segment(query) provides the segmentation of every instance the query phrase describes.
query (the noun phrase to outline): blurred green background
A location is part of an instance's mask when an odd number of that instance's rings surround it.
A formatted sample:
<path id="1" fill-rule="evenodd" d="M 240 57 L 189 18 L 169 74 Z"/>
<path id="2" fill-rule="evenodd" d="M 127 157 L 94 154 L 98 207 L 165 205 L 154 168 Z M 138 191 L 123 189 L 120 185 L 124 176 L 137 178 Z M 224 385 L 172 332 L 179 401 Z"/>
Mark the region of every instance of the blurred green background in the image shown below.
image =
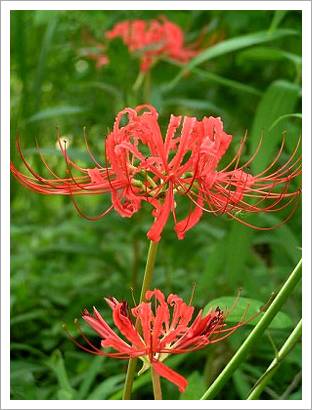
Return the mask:
<path id="1" fill-rule="evenodd" d="M 273 159 L 281 141 L 283 131 L 287 131 L 286 146 L 281 162 L 288 158 L 301 133 L 300 117 L 287 114 L 301 114 L 301 13 L 296 11 L 162 11 L 13 11 L 11 16 L 11 148 L 13 161 L 25 171 L 14 149 L 15 135 L 20 133 L 24 155 L 39 172 L 45 173 L 35 148 L 36 138 L 51 167 L 64 176 L 64 162 L 56 145 L 56 127 L 60 127 L 62 135 L 71 138 L 70 156 L 81 165 L 90 165 L 83 141 L 83 127 L 87 126 L 90 145 L 99 161 L 104 161 L 103 142 L 117 114 L 123 107 L 143 103 L 146 98 L 160 111 L 160 122 L 164 130 L 171 113 L 194 116 L 213 115 L 222 117 L 226 131 L 234 136 L 231 149 L 233 154 L 246 129 L 249 135 L 246 158 L 254 151 L 263 132 L 264 138 L 263 148 L 251 168 L 254 172 L 265 167 Z M 33 194 L 12 180 L 11 201 L 11 243 L 12 249 L 11 270 L 11 399 L 119 399 L 127 362 L 91 356 L 79 350 L 67 337 L 61 326 L 66 321 L 74 335 L 73 319 L 79 316 L 84 307 L 96 306 L 110 320 L 110 312 L 102 297 L 111 295 L 131 301 L 131 285 L 138 298 L 148 244 L 145 234 L 153 220 L 148 205 L 131 219 L 123 219 L 114 213 L 95 223 L 81 219 L 76 213 L 69 198 Z M 288 223 L 273 231 L 254 231 L 224 217 L 213 217 L 207 214 L 197 226 L 188 232 L 184 241 L 177 241 L 170 222 L 164 232 L 158 255 L 153 284 L 167 294 L 173 292 L 188 300 L 194 281 L 197 285 L 193 304 L 200 308 L 220 296 L 235 296 L 242 287 L 242 295 L 265 302 L 278 289 L 300 258 L 301 222 L 300 208 Z M 117 22 L 130 18 L 155 18 L 161 14 L 180 25 L 186 33 L 186 43 L 192 43 L 204 29 L 205 35 L 201 47 L 207 50 L 207 58 L 176 81 L 181 68 L 167 61 L 157 62 L 150 74 L 150 88 L 133 91 L 132 87 L 139 72 L 139 59 L 130 54 L 120 40 L 115 40 L 107 49 L 111 64 L 97 70 L 93 61 L 84 56 L 85 50 L 104 40 L 103 33 Z M 191 381 L 188 390 L 182 395 L 168 381 L 162 381 L 164 397 L 168 399 L 197 399 L 225 365 L 251 329 L 248 325 L 226 341 L 190 355 L 173 357 L 172 366 Z M 270 328 L 217 398 L 222 399 L 243 399 L 274 357 L 274 344 L 279 348 L 301 316 L 301 291 L 297 288 L 282 311 L 289 317 L 282 326 Z M 262 399 L 301 399 L 301 351 L 298 345 L 284 362 L 263 394 Z M 153 396 L 149 375 L 144 375 L 135 382 L 134 399 L 148 399 Z M 96 214 L 106 207 L 109 198 L 91 197 L 80 201 L 81 206 L 88 214 Z M 253 220 L 260 225 L 277 223 L 284 215 L 264 214 Z M 230 47 L 222 49 L 223 41 L 249 35 L 249 43 L 239 39 Z M 222 46 L 217 56 L 210 52 L 218 46 Z"/>

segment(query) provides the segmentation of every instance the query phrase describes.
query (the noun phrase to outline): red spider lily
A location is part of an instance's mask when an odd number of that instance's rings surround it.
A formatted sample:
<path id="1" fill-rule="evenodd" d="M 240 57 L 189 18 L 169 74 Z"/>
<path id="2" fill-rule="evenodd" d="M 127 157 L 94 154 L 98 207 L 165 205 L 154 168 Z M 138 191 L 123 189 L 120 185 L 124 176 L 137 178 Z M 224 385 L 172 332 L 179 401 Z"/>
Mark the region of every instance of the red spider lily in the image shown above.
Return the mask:
<path id="1" fill-rule="evenodd" d="M 219 162 L 228 149 L 233 137 L 224 132 L 221 118 L 208 117 L 198 120 L 194 117 L 171 116 L 165 138 L 162 137 L 158 122 L 158 114 L 154 107 L 144 104 L 133 109 L 127 107 L 117 115 L 112 132 L 108 136 L 105 143 L 105 153 L 107 160 L 107 166 L 102 166 L 96 161 L 87 144 L 87 149 L 96 166 L 92 169 L 80 167 L 68 158 L 67 150 L 60 145 L 67 164 L 68 178 L 60 178 L 51 169 L 41 154 L 42 161 L 52 175 L 49 179 L 44 178 L 34 171 L 23 155 L 17 139 L 17 145 L 22 159 L 32 176 L 24 175 L 11 163 L 11 169 L 16 178 L 27 187 L 42 194 L 55 194 L 70 195 L 80 215 L 92 220 L 99 219 L 114 208 L 122 217 L 130 217 L 140 209 L 143 200 L 153 205 L 154 222 L 147 234 L 149 239 L 156 242 L 160 240 L 163 229 L 172 213 L 178 238 L 183 239 L 186 232 L 198 223 L 204 211 L 214 215 L 224 214 L 250 227 L 265 230 L 274 227 L 258 227 L 243 219 L 244 213 L 277 212 L 296 202 L 301 190 L 290 190 L 290 182 L 301 173 L 299 150 L 300 140 L 287 161 L 282 166 L 278 165 L 284 146 L 284 139 L 275 158 L 267 168 L 255 176 L 246 171 L 259 151 L 260 146 L 248 161 L 240 166 L 240 159 L 246 139 L 245 135 L 237 152 L 228 165 L 220 169 Z M 111 193 L 112 205 L 102 213 L 94 217 L 84 215 L 74 199 L 75 195 L 100 194 Z M 181 198 L 188 198 L 191 207 L 186 217 L 178 222 L 176 215 L 177 201 Z M 295 205 L 289 214 L 281 223 L 287 221 L 296 209 Z M 72 169 L 79 171 L 81 175 L 77 177 L 73 175 Z"/>
<path id="2" fill-rule="evenodd" d="M 164 16 L 159 20 L 152 20 L 148 21 L 140 20 L 134 20 L 124 21 L 116 24 L 111 31 L 107 32 L 106 36 L 109 40 L 120 37 L 132 53 L 136 51 L 141 53 L 141 71 L 147 72 L 156 59 L 162 56 L 166 57 L 178 62 L 185 63 L 199 52 L 195 50 L 184 46 L 184 34 L 180 27 L 169 21 Z"/>
<path id="3" fill-rule="evenodd" d="M 82 317 L 87 324 L 98 333 L 101 338 L 101 348 L 96 347 L 81 330 L 77 320 L 76 324 L 80 333 L 87 345 L 82 345 L 69 334 L 70 338 L 82 349 L 90 353 L 120 359 L 139 358 L 144 362 L 139 374 L 151 367 L 161 376 L 178 386 L 179 390 L 183 393 L 188 383 L 185 378 L 167 366 L 162 362 L 171 354 L 177 354 L 186 353 L 202 349 L 208 345 L 213 344 L 225 339 L 242 326 L 250 322 L 254 317 L 246 321 L 244 318 L 234 326 L 227 326 L 224 322 L 225 315 L 219 307 L 204 314 L 202 308 L 192 321 L 194 307 L 187 304 L 177 295 L 170 294 L 166 300 L 161 290 L 146 291 L 145 301 L 130 310 L 126 302 L 111 298 L 105 299 L 112 310 L 113 320 L 122 337 L 117 334 L 107 323 L 94 306 L 93 313 L 83 310 Z"/>

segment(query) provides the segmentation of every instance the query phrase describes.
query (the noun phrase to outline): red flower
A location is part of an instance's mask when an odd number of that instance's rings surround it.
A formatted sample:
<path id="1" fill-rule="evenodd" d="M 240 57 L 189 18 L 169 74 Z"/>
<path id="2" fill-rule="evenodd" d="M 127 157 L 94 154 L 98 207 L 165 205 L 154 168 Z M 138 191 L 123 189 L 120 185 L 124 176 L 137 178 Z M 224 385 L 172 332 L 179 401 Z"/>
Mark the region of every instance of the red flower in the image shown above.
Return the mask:
<path id="1" fill-rule="evenodd" d="M 114 26 L 112 30 L 106 33 L 106 37 L 110 40 L 119 37 L 121 38 L 131 52 L 137 51 L 141 53 L 141 71 L 146 72 L 157 58 L 163 56 L 179 62 L 185 63 L 199 52 L 184 46 L 184 34 L 180 27 L 163 17 L 159 20 L 152 20 L 148 21 L 140 20 L 129 20 L 118 23 Z"/>
<path id="2" fill-rule="evenodd" d="M 155 220 L 147 234 L 150 240 L 158 242 L 171 212 L 174 219 L 176 233 L 179 239 L 183 239 L 186 232 L 198 223 L 204 211 L 214 215 L 226 214 L 230 217 L 248 226 L 260 229 L 269 229 L 273 227 L 257 227 L 243 219 L 241 214 L 280 211 L 295 201 L 300 193 L 300 189 L 290 190 L 289 186 L 292 180 L 301 173 L 300 158 L 297 154 L 300 141 L 288 160 L 281 166 L 277 165 L 283 151 L 284 142 L 271 164 L 256 176 L 246 171 L 259 150 L 243 165 L 239 165 L 240 158 L 246 138 L 242 141 L 236 154 L 227 166 L 220 169 L 219 164 L 221 159 L 227 151 L 233 137 L 225 132 L 220 118 L 208 117 L 198 120 L 194 117 L 171 116 L 165 138 L 163 138 L 158 123 L 158 114 L 152 106 L 145 105 L 134 108 L 126 108 L 117 115 L 112 132 L 108 136 L 105 144 L 106 148 L 107 166 L 101 166 L 86 146 L 95 164 L 94 169 L 82 168 L 69 159 L 66 148 L 61 148 L 67 164 L 69 174 L 67 178 L 60 178 L 52 171 L 43 157 L 43 162 L 53 177 L 49 179 L 44 178 L 34 171 L 24 157 L 17 140 L 18 149 L 22 159 L 32 176 L 24 175 L 11 164 L 11 170 L 18 180 L 27 187 L 42 194 L 55 194 L 70 195 L 80 215 L 84 215 L 76 204 L 75 195 L 111 193 L 112 205 L 101 214 L 95 217 L 85 216 L 92 220 L 98 219 L 114 208 L 122 217 L 130 217 L 140 209 L 142 201 L 150 203 L 154 207 L 153 214 Z M 182 197 L 189 199 L 191 208 L 185 218 L 178 222 L 175 211 L 179 208 L 179 201 Z M 283 222 L 289 219 L 297 207 L 293 207 Z M 79 177 L 73 176 L 72 168 L 81 173 Z"/>
<path id="3" fill-rule="evenodd" d="M 101 338 L 101 348 L 96 347 L 82 332 L 78 324 L 78 329 L 88 346 L 82 345 L 70 336 L 78 346 L 89 353 L 122 359 L 138 357 L 144 362 L 139 374 L 151 367 L 161 376 L 178 386 L 179 390 L 183 393 L 188 383 L 185 378 L 167 366 L 162 362 L 171 354 L 177 354 L 195 351 L 203 348 L 210 344 L 216 343 L 230 336 L 237 329 L 250 321 L 243 320 L 234 326 L 229 327 L 224 322 L 224 314 L 219 307 L 204 314 L 201 309 L 192 321 L 195 308 L 185 303 L 178 295 L 170 294 L 166 300 L 161 290 L 146 291 L 145 301 L 130 310 L 126 301 L 119 302 L 116 298 L 105 298 L 112 311 L 114 324 L 122 336 L 121 338 L 107 323 L 94 306 L 92 314 L 85 309 L 81 316 L 87 324 L 98 333 Z"/>

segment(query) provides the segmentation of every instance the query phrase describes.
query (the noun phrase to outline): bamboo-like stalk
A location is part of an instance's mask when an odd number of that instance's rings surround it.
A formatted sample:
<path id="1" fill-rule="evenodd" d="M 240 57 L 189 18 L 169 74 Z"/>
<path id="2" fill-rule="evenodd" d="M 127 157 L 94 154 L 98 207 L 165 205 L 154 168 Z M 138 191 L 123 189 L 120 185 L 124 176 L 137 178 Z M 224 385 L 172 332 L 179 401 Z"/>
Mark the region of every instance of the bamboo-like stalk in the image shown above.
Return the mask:
<path id="1" fill-rule="evenodd" d="M 255 400 L 259 399 L 260 395 L 263 391 L 279 367 L 281 363 L 294 347 L 301 337 L 302 333 L 302 319 L 301 319 L 276 356 L 268 368 L 265 372 L 256 383 L 251 392 L 247 398 L 247 400 Z"/>
<path id="2" fill-rule="evenodd" d="M 302 261 L 301 259 L 288 278 L 267 310 L 241 346 L 224 369 L 204 394 L 201 398 L 201 400 L 212 400 L 219 392 L 235 371 L 246 357 L 250 349 L 259 339 L 283 305 L 301 278 L 301 273 Z"/>

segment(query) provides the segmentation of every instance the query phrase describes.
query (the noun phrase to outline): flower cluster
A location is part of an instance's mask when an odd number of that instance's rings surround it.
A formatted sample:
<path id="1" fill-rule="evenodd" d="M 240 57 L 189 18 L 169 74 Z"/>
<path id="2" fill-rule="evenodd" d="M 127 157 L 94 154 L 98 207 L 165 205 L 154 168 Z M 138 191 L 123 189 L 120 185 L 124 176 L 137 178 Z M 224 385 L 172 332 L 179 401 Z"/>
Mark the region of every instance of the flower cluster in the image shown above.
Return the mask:
<path id="1" fill-rule="evenodd" d="M 117 23 L 111 30 L 105 33 L 106 39 L 110 41 L 116 38 L 121 38 L 123 42 L 128 48 L 130 52 L 137 53 L 140 57 L 140 70 L 145 73 L 149 70 L 156 60 L 162 57 L 167 58 L 179 63 L 186 63 L 199 52 L 195 47 L 197 45 L 186 47 L 184 44 L 184 34 L 181 28 L 177 25 L 169 21 L 166 17 L 163 16 L 157 20 L 156 19 L 148 20 L 128 20 Z M 104 45 L 96 44 L 96 52 L 91 52 L 86 55 L 95 61 L 97 69 L 109 63 L 109 59 L 106 53 Z"/>
<path id="2" fill-rule="evenodd" d="M 185 63 L 191 58 L 196 55 L 198 51 L 184 46 L 184 36 L 183 32 L 179 26 L 171 22 L 163 16 L 158 20 L 153 19 L 149 21 L 141 20 L 130 20 L 117 23 L 112 29 L 106 33 L 106 37 L 110 40 L 115 38 L 120 37 L 131 52 L 139 52 L 141 55 L 141 71 L 145 72 L 149 70 L 151 66 L 158 57 L 166 57 L 178 62 Z"/>
<path id="3" fill-rule="evenodd" d="M 126 301 L 119 302 L 116 298 L 105 298 L 112 311 L 113 321 L 122 336 L 121 338 L 107 323 L 94 306 L 92 314 L 87 309 L 81 314 L 84 320 L 101 338 L 100 347 L 96 347 L 81 330 L 77 322 L 78 328 L 87 345 L 82 345 L 70 335 L 71 339 L 82 349 L 93 354 L 122 359 L 133 358 L 141 358 L 143 365 L 140 374 L 151 367 L 161 376 L 178 386 L 179 390 L 183 393 L 188 383 L 184 377 L 167 366 L 162 362 L 171 354 L 180 354 L 202 349 L 209 344 L 213 344 L 225 339 L 240 327 L 248 322 L 242 318 L 242 321 L 233 326 L 228 326 L 224 323 L 225 313 L 218 307 L 204 314 L 202 308 L 192 321 L 194 314 L 194 307 L 185 303 L 181 298 L 174 294 L 170 294 L 166 300 L 164 295 L 160 290 L 146 291 L 145 300 L 130 310 Z"/>
<path id="4" fill-rule="evenodd" d="M 79 214 L 93 221 L 101 218 L 113 209 L 123 217 L 130 217 L 140 209 L 143 201 L 148 202 L 153 208 L 154 221 L 147 235 L 150 240 L 158 242 L 170 215 L 173 216 L 177 237 L 182 240 L 186 232 L 199 222 L 204 212 L 214 215 L 224 214 L 248 226 L 260 229 L 271 229 L 266 227 L 256 227 L 242 217 L 242 213 L 277 212 L 292 204 L 296 204 L 296 199 L 300 193 L 299 189 L 290 190 L 290 182 L 301 173 L 300 158 L 297 154 L 299 143 L 287 161 L 282 165 L 277 165 L 283 151 L 284 142 L 270 165 L 256 176 L 247 171 L 259 148 L 245 164 L 239 164 L 246 138 L 242 140 L 236 154 L 225 167 L 220 168 L 219 164 L 221 159 L 227 151 L 233 137 L 225 132 L 220 118 L 208 117 L 198 120 L 194 117 L 171 116 L 165 137 L 162 136 L 158 122 L 158 114 L 154 107 L 147 104 L 134 109 L 126 108 L 117 115 L 112 131 L 105 141 L 106 166 L 101 165 L 94 157 L 87 144 L 87 149 L 94 163 L 94 168 L 82 168 L 71 160 L 65 147 L 60 145 L 68 168 L 68 178 L 61 178 L 51 169 L 42 155 L 42 160 L 52 177 L 47 179 L 37 173 L 25 158 L 17 141 L 18 150 L 25 165 L 30 172 L 31 176 L 22 173 L 11 162 L 11 170 L 17 179 L 28 188 L 42 194 L 53 194 L 70 195 Z M 111 206 L 95 217 L 86 215 L 81 211 L 74 197 L 78 195 L 103 194 L 111 193 Z M 190 208 L 188 213 L 183 219 L 177 219 L 180 197 L 189 200 Z M 296 208 L 294 205 L 284 221 L 291 217 Z M 80 172 L 81 176 L 73 176 L 72 168 Z"/>

